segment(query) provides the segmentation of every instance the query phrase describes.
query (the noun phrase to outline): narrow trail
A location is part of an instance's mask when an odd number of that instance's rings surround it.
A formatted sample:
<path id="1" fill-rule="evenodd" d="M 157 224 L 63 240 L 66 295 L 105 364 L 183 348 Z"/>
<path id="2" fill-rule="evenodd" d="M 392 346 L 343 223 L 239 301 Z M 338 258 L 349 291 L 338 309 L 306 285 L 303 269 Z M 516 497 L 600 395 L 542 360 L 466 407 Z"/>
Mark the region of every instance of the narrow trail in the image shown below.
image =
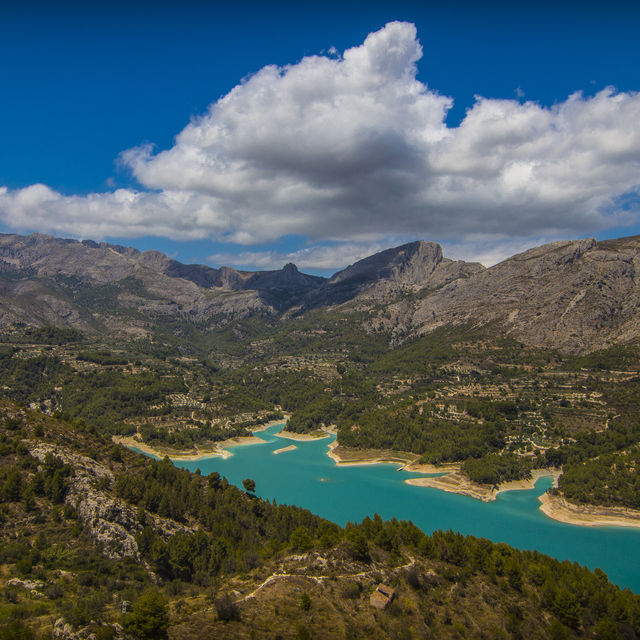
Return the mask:
<path id="1" fill-rule="evenodd" d="M 318 584 L 322 584 L 324 580 L 335 579 L 344 579 L 364 577 L 377 572 L 376 568 L 367 571 L 351 574 L 343 574 L 328 576 L 317 576 L 301 574 L 280 573 L 276 572 L 267 578 L 252 592 L 237 601 L 239 603 L 254 597 L 262 589 L 269 584 L 279 579 L 294 578 L 300 578 L 310 580 Z M 393 571 L 396 571 L 408 568 L 415 564 L 415 559 L 412 558 L 410 562 L 394 568 Z"/>
<path id="2" fill-rule="evenodd" d="M 240 604 L 256 596 L 256 594 L 270 583 L 280 579 L 295 578 L 307 579 L 321 585 L 326 580 L 365 577 L 373 573 L 378 573 L 377 569 L 370 570 L 351 574 L 343 574 L 327 576 L 317 576 L 294 573 L 295 574 L 278 572 L 274 573 L 263 581 L 260 585 L 247 595 L 235 601 L 235 604 Z M 410 562 L 391 569 L 394 572 L 414 566 L 416 560 L 412 557 Z M 215 605 L 189 614 L 189 616 L 200 615 L 215 610 Z"/>

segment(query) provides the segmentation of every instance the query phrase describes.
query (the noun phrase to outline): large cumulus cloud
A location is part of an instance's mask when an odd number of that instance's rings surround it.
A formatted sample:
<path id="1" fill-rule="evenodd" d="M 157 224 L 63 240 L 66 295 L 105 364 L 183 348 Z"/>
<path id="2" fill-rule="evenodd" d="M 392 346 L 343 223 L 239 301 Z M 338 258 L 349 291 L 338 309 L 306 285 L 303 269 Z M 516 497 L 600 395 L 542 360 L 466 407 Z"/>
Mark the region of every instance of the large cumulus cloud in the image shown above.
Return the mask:
<path id="1" fill-rule="evenodd" d="M 180 239 L 207 237 L 244 244 L 267 242 L 283 235 L 297 234 L 313 241 L 347 241 L 353 246 L 372 246 L 390 237 L 418 237 L 465 243 L 480 235 L 485 243 L 580 234 L 633 221 L 633 212 L 618 205 L 622 197 L 637 194 L 640 181 L 640 96 L 636 93 L 617 93 L 612 87 L 589 98 L 577 93 L 549 109 L 532 102 L 478 98 L 458 127 L 447 127 L 445 120 L 452 101 L 416 79 L 416 64 L 423 54 L 413 24 L 395 22 L 368 36 L 362 45 L 345 51 L 342 56 L 312 56 L 288 67 L 267 66 L 234 88 L 178 134 L 174 147 L 156 154 L 148 145 L 123 152 L 122 159 L 143 187 L 140 191 L 125 190 L 82 197 L 65 197 L 39 184 L 17 191 L 0 190 L 0 215 L 7 225 L 83 235 L 131 237 L 150 234 Z"/>

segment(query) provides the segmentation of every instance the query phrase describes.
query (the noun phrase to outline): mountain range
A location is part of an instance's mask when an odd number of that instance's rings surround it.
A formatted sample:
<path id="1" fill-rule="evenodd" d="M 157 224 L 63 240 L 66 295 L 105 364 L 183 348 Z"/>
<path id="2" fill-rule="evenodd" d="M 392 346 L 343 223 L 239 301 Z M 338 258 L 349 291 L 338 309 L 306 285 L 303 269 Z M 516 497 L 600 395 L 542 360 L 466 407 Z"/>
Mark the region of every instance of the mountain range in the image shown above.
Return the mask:
<path id="1" fill-rule="evenodd" d="M 254 315 L 270 322 L 283 321 L 321 307 L 346 312 L 366 311 L 363 327 L 368 332 L 388 332 L 392 345 L 445 326 L 497 327 L 501 332 L 531 346 L 552 346 L 567 352 L 588 351 L 640 337 L 640 287 L 637 277 L 640 265 L 640 236 L 610 240 L 583 239 L 551 243 L 517 254 L 492 267 L 445 258 L 438 243 L 417 241 L 371 255 L 326 278 L 301 273 L 293 263 L 279 270 L 249 272 L 226 267 L 217 269 L 202 265 L 185 265 L 157 251 L 144 251 L 112 244 L 54 238 L 40 234 L 25 236 L 5 234 L 0 235 L 0 327 L 52 325 L 132 337 L 147 335 L 157 321 L 169 318 L 184 320 L 205 332 Z"/>

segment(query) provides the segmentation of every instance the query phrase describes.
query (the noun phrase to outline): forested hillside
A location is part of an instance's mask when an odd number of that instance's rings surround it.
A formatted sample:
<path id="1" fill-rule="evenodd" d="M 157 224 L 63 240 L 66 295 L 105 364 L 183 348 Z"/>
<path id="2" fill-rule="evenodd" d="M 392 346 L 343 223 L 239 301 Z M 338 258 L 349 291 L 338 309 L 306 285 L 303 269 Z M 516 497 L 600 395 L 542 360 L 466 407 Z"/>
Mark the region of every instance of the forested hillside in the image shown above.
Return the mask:
<path id="1" fill-rule="evenodd" d="M 489 331 L 470 328 L 440 330 L 390 350 L 380 341 L 354 331 L 348 315 L 321 313 L 272 329 L 250 323 L 236 325 L 235 342 L 226 329 L 201 341 L 184 340 L 175 334 L 173 340 L 96 341 L 93 337 L 63 329 L 17 329 L 0 334 L 0 380 L 7 398 L 87 425 L 105 435 L 133 436 L 164 451 L 188 451 L 250 433 L 250 429 L 289 413 L 288 430 L 307 433 L 335 426 L 341 451 L 374 449 L 404 452 L 430 464 L 456 463 L 473 482 L 490 485 L 528 477 L 533 468 L 563 468 L 560 488 L 573 502 L 638 508 L 640 496 L 635 482 L 622 481 L 635 466 L 627 460 L 640 442 L 638 415 L 640 392 L 637 364 L 640 349 L 635 344 L 619 345 L 581 356 L 567 356 L 556 350 L 533 349 Z"/>
<path id="2" fill-rule="evenodd" d="M 4 601 L 0 609 L 0 638 L 49 637 L 53 626 L 85 629 L 78 638 L 145 637 L 394 637 L 635 638 L 639 633 L 638 598 L 609 584 L 604 574 L 451 532 L 428 536 L 409 523 L 372 519 L 342 528 L 298 508 L 259 501 L 249 476 L 243 492 L 215 474 L 205 477 L 176 469 L 168 460 L 150 461 L 114 443 L 114 438 L 159 454 L 214 452 L 270 421 L 287 419 L 289 431 L 307 434 L 337 431 L 336 456 L 366 459 L 370 452 L 411 462 L 443 466 L 490 492 L 505 481 L 529 478 L 535 469 L 552 468 L 559 477 L 557 493 L 574 505 L 640 510 L 640 376 L 634 280 L 637 240 L 562 243 L 532 250 L 491 269 L 446 260 L 436 246 L 414 243 L 363 260 L 326 281 L 305 276 L 294 269 L 252 274 L 176 264 L 158 253 L 41 238 L 3 240 L 0 268 L 2 330 L 0 334 L 0 507 Z M 499 297 L 512 286 L 527 292 L 536 273 L 547 302 L 536 311 Z M 396 589 L 397 597 L 382 611 L 370 609 L 369 596 L 381 581 Z M 156 620 L 153 635 L 144 635 L 145 615 Z M 123 601 L 131 603 L 121 631 Z"/>
<path id="3" fill-rule="evenodd" d="M 315 637 L 417 637 L 630 638 L 640 637 L 640 598 L 608 583 L 606 576 L 532 552 L 522 552 L 484 540 L 441 531 L 429 537 L 409 523 L 371 518 L 343 529 L 302 509 L 267 503 L 232 486 L 215 474 L 206 478 L 173 467 L 168 461 L 153 461 L 111 444 L 82 424 L 71 424 L 3 401 L 0 411 L 0 515 L 2 519 L 0 563 L 4 602 L 0 607 L 0 638 L 46 638 L 54 627 L 59 634 L 78 632 L 78 637 L 184 638 Z M 381 581 L 391 586 L 397 595 L 383 611 L 370 606 L 369 596 Z"/>

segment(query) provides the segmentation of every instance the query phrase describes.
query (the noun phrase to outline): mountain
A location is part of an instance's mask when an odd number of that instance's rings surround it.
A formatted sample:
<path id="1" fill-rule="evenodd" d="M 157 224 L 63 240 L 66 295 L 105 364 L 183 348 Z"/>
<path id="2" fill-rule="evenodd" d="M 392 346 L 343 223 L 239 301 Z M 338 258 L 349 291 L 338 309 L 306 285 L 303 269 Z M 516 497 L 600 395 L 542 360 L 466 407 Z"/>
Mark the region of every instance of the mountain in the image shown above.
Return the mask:
<path id="1" fill-rule="evenodd" d="M 149 323 L 160 318 L 181 318 L 207 328 L 252 314 L 275 318 L 281 308 L 296 302 L 310 290 L 323 282 L 324 278 L 300 273 L 294 265 L 287 265 L 282 270 L 253 273 L 240 271 L 227 267 L 215 269 L 202 265 L 184 265 L 157 251 L 141 252 L 131 248 L 90 241 L 63 240 L 40 234 L 25 237 L 16 235 L 0 235 L 0 326 L 8 326 L 19 322 L 36 326 L 49 324 L 72 327 L 87 331 L 106 330 L 132 335 L 147 333 Z"/>
<path id="2" fill-rule="evenodd" d="M 428 334 L 438 327 L 456 325 L 484 326 L 494 323 L 506 334 L 528 345 L 554 347 L 570 352 L 589 351 L 640 337 L 640 236 L 600 242 L 590 239 L 547 244 L 514 256 L 486 270 L 475 273 L 472 277 L 457 280 L 413 303 L 399 302 L 385 309 L 388 318 L 377 317 L 379 323 L 399 336 Z"/>
<path id="3" fill-rule="evenodd" d="M 433 243 L 416 242 L 385 251 L 360 261 L 335 275 L 328 281 L 324 278 L 301 273 L 294 264 L 287 264 L 280 270 L 256 272 L 239 271 L 229 267 L 213 268 L 203 265 L 185 265 L 157 251 L 144 251 L 105 243 L 59 239 L 40 234 L 25 236 L 0 234 L 0 327 L 21 322 L 30 325 L 63 325 L 87 331 L 106 330 L 133 335 L 146 334 L 149 324 L 163 317 L 185 319 L 203 329 L 210 329 L 250 315 L 272 318 L 291 308 L 301 311 L 320 306 L 331 306 L 355 299 L 377 303 L 409 288 L 436 287 L 481 270 L 481 266 L 445 259 L 439 246 Z"/>
<path id="4" fill-rule="evenodd" d="M 485 269 L 479 263 L 469 263 L 462 261 L 453 261 L 443 257 L 442 247 L 432 242 L 419 241 L 388 249 L 363 259 L 338 272 L 307 296 L 305 302 L 308 307 L 340 304 L 354 299 L 359 303 L 378 304 L 389 300 L 392 296 L 404 291 L 413 291 L 421 289 L 437 289 L 455 280 L 468 277 Z"/>
<path id="5" fill-rule="evenodd" d="M 272 323 L 324 306 L 344 312 L 367 311 L 369 316 L 362 327 L 371 333 L 388 332 L 392 345 L 446 326 L 491 327 L 528 345 L 560 348 L 567 352 L 587 351 L 640 338 L 640 291 L 637 278 L 640 266 L 640 236 L 599 242 L 593 239 L 557 242 L 530 249 L 486 270 L 481 264 L 446 259 L 439 244 L 421 241 L 392 248 L 363 259 L 327 279 L 301 273 L 292 263 L 276 271 L 248 272 L 226 267 L 215 269 L 202 265 L 185 265 L 155 251 L 140 252 L 135 249 L 89 241 L 62 240 L 34 233 L 28 237 L 0 234 L 0 328 L 20 323 L 38 326 L 50 324 L 133 336 L 149 334 L 157 323 L 179 319 L 205 332 L 254 315 Z"/>

